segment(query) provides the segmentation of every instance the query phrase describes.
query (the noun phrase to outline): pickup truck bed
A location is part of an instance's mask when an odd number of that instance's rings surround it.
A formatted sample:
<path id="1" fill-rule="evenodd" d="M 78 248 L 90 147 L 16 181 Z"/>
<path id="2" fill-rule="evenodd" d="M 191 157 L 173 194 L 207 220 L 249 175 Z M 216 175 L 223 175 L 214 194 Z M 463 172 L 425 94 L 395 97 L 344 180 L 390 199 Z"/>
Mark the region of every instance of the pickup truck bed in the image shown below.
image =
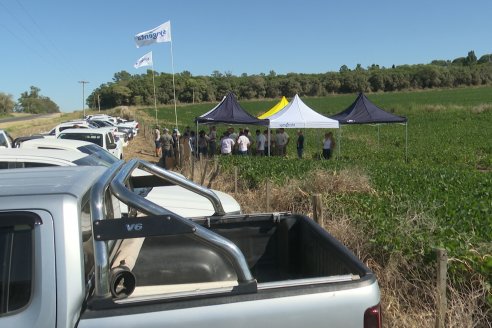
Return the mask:
<path id="1" fill-rule="evenodd" d="M 225 237 L 239 247 L 257 284 L 256 289 L 241 289 L 233 266 L 212 246 L 196 241 L 191 234 L 176 234 L 148 237 L 144 239 L 132 271 L 136 277 L 137 285 L 134 293 L 111 304 L 98 304 L 94 307 L 90 305 L 82 317 L 81 327 L 96 327 L 90 322 L 96 322 L 115 327 L 130 327 L 144 318 L 148 326 L 191 327 L 200 323 L 200 317 L 214 322 L 214 327 L 229 327 L 236 325 L 247 327 L 297 327 L 301 325 L 308 327 L 363 327 L 364 316 L 350 317 L 355 313 L 370 308 L 379 303 L 379 292 L 375 275 L 341 244 L 310 219 L 304 216 L 287 213 L 276 213 L 195 219 L 194 223 Z M 175 321 L 181 311 L 189 311 L 187 315 Z M 276 317 L 282 317 L 281 325 L 275 325 Z M 150 318 L 156 315 L 156 321 L 151 323 Z M 111 317 L 116 317 L 117 324 L 111 321 Z"/>
<path id="2" fill-rule="evenodd" d="M 194 221 L 226 238 L 238 246 L 245 257 L 250 271 L 258 283 L 268 283 L 288 280 L 340 276 L 345 280 L 357 280 L 369 274 L 369 270 L 365 267 L 344 247 L 310 219 L 305 216 L 288 214 L 279 215 L 252 215 Z M 140 285 L 181 284 L 211 282 L 238 279 L 232 266 L 211 247 L 198 242 L 184 234 L 158 237 L 145 238 L 133 271 Z"/>

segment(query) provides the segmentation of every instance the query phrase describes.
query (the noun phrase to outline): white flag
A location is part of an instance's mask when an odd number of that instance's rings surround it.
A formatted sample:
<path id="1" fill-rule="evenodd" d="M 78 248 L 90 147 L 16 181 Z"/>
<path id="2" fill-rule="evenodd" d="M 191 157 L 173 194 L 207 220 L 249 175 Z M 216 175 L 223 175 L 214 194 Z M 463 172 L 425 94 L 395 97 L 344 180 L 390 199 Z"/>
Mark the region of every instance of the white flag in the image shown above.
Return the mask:
<path id="1" fill-rule="evenodd" d="M 155 43 L 166 42 L 171 42 L 171 29 L 170 20 L 161 25 L 151 30 L 146 31 L 138 34 L 134 37 L 136 44 L 137 48 Z"/>
<path id="2" fill-rule="evenodd" d="M 134 65 L 135 68 L 137 69 L 141 67 L 147 66 L 151 66 L 153 65 L 152 56 L 152 52 L 149 52 L 140 58 Z"/>

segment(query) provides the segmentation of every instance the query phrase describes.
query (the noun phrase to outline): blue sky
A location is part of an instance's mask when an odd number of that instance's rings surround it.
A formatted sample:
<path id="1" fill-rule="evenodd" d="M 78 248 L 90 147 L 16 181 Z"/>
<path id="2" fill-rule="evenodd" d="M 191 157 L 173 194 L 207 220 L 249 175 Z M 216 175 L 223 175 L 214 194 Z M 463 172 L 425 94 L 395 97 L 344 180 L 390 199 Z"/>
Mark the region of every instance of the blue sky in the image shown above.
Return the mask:
<path id="1" fill-rule="evenodd" d="M 167 20 L 171 21 L 175 72 L 189 71 L 194 75 L 209 75 L 216 70 L 220 72 L 231 72 L 235 75 L 267 73 L 272 69 L 278 74 L 295 73 L 321 73 L 338 70 L 344 64 L 351 68 L 359 64 L 365 67 L 375 64 L 388 67 L 392 65 L 428 63 L 434 59 L 452 59 L 466 55 L 472 49 L 478 57 L 492 52 L 492 0 L 480 0 L 467 2 L 450 0 L 377 1 L 349 0 L 342 1 L 320 0 L 291 1 L 263 0 L 236 1 L 232 0 L 118 1 L 102 1 L 0 0 L 0 92 L 11 94 L 15 100 L 32 85 L 41 89 L 41 94 L 50 98 L 66 112 L 82 109 L 82 85 L 77 81 L 86 80 L 85 91 L 86 97 L 95 88 L 112 80 L 114 73 L 124 70 L 132 74 L 143 74 L 147 68 L 134 69 L 135 61 L 149 51 L 153 51 L 154 69 L 160 72 L 172 72 L 170 43 L 161 43 L 136 49 L 133 39 L 134 35 L 162 24 Z"/>

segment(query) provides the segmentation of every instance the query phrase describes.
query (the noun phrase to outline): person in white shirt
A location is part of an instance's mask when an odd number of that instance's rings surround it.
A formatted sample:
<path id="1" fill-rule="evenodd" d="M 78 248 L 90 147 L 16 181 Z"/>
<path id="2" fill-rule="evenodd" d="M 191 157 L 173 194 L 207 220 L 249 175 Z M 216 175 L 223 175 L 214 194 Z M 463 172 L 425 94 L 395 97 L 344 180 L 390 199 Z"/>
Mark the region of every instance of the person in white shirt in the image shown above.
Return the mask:
<path id="1" fill-rule="evenodd" d="M 332 132 L 327 132 L 329 133 L 325 133 L 325 137 L 323 141 L 323 158 L 326 160 L 330 159 L 332 151 L 332 150 L 335 146 L 335 143 Z"/>
<path id="2" fill-rule="evenodd" d="M 278 154 L 280 156 L 286 156 L 287 154 L 286 152 L 287 146 L 290 140 L 288 135 L 283 128 L 280 128 L 279 133 L 277 136 L 277 140 Z"/>
<path id="3" fill-rule="evenodd" d="M 155 155 L 156 157 L 160 157 L 161 155 L 161 143 L 160 138 L 161 136 L 159 126 L 156 126 L 154 131 L 155 149 Z"/>
<path id="4" fill-rule="evenodd" d="M 232 155 L 232 150 L 235 143 L 233 139 L 229 137 L 231 136 L 230 135 L 227 131 L 226 134 L 222 140 L 221 141 L 221 154 L 224 155 Z"/>
<path id="5" fill-rule="evenodd" d="M 259 156 L 263 156 L 265 152 L 265 147 L 266 141 L 267 143 L 266 136 L 263 134 L 262 134 L 260 130 L 256 130 L 256 155 Z"/>
<path id="6" fill-rule="evenodd" d="M 249 138 L 243 133 L 245 132 L 240 132 L 237 142 L 238 144 L 238 151 L 239 155 L 247 155 L 248 149 L 248 147 L 250 144 Z"/>

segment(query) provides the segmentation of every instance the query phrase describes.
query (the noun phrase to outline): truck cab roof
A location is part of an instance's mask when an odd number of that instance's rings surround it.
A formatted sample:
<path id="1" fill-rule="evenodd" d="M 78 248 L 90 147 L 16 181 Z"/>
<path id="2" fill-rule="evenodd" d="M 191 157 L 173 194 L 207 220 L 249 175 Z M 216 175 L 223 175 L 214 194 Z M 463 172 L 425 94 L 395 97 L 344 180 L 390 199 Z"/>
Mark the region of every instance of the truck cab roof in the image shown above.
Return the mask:
<path id="1" fill-rule="evenodd" d="M 73 166 L 69 167 L 47 167 L 22 169 L 0 170 L 0 197 L 58 194 L 69 194 L 78 197 L 82 197 L 92 186 L 97 180 L 107 169 L 106 167 L 96 167 Z"/>

